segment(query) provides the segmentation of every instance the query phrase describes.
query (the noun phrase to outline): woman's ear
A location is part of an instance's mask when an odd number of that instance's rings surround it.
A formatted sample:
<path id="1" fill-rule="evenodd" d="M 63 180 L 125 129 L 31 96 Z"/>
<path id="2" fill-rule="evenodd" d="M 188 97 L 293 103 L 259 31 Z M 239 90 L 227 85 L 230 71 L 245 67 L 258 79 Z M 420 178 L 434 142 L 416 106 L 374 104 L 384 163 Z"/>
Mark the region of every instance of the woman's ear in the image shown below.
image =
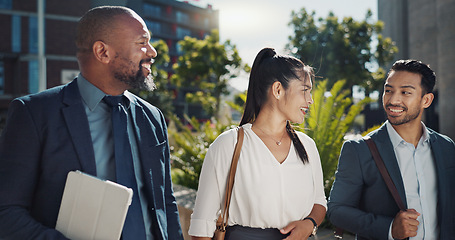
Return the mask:
<path id="1" fill-rule="evenodd" d="M 110 62 L 111 58 L 111 50 L 109 46 L 110 45 L 108 45 L 102 41 L 96 41 L 93 45 L 92 49 L 94 57 L 99 61 L 106 64 Z"/>
<path id="2" fill-rule="evenodd" d="M 275 81 L 272 85 L 271 92 L 272 90 L 272 95 L 277 99 L 281 99 L 279 98 L 283 97 L 284 90 L 282 85 L 279 81 Z"/>

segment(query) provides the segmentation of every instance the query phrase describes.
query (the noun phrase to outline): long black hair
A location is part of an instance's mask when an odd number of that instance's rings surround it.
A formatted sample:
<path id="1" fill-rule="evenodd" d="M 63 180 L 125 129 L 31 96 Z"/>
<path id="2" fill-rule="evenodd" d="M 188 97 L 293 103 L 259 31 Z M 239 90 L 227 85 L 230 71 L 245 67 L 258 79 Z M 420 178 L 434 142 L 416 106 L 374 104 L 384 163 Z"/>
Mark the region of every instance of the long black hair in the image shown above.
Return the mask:
<path id="1" fill-rule="evenodd" d="M 263 48 L 258 54 L 254 60 L 249 79 L 249 83 L 245 108 L 240 124 L 253 123 L 258 115 L 264 103 L 266 102 L 269 89 L 276 81 L 280 82 L 284 89 L 287 90 L 289 86 L 289 82 L 292 80 L 298 79 L 302 76 L 309 77 L 311 82 L 311 78 L 314 74 L 312 68 L 306 65 L 300 60 L 292 56 L 278 55 L 273 48 Z M 303 145 L 289 121 L 286 122 L 286 130 L 294 144 L 296 150 L 303 163 L 308 163 L 308 155 Z"/>

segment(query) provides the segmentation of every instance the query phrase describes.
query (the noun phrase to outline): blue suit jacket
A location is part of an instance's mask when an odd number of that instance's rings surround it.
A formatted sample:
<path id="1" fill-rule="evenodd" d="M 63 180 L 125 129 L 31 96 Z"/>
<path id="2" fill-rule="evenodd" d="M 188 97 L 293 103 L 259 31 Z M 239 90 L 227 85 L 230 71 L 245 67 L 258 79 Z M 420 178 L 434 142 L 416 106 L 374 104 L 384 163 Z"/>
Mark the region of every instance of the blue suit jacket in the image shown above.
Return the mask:
<path id="1" fill-rule="evenodd" d="M 93 146 L 87 118 L 76 81 L 69 84 L 13 100 L 10 107 L 6 126 L 0 139 L 0 239 L 64 239 L 63 235 L 54 229 L 68 172 L 74 170 L 79 170 L 96 176 L 96 169 Z M 131 109 L 137 135 L 137 140 L 143 172 L 146 199 L 150 202 L 150 213 L 152 220 L 152 231 L 156 239 L 182 239 L 176 202 L 173 194 L 170 170 L 169 150 L 166 125 L 162 114 L 158 109 L 128 92 L 135 100 Z"/>
<path id="2" fill-rule="evenodd" d="M 333 184 L 328 204 L 328 210 L 327 215 L 333 224 L 356 234 L 359 238 L 376 239 L 388 239 L 389 227 L 399 210 L 380 173 L 364 140 L 346 141 L 342 148 L 335 180 Z M 437 172 L 438 188 L 438 204 L 437 208 L 440 231 L 440 239 L 455 239 L 455 149 L 454 142 L 449 138 L 429 129 L 430 142 Z M 381 128 L 369 134 L 376 144 L 385 165 L 403 201 L 406 205 L 406 199 L 403 182 L 397 160 L 385 124 Z"/>

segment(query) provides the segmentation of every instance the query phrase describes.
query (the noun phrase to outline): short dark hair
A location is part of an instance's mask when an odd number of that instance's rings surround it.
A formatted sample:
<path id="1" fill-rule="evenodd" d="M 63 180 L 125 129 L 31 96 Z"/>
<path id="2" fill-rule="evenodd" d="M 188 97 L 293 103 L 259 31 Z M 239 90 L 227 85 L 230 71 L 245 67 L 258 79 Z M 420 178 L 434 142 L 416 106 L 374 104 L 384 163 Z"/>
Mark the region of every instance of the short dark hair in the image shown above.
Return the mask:
<path id="1" fill-rule="evenodd" d="M 110 30 L 112 29 L 113 25 L 113 19 L 120 15 L 132 15 L 132 10 L 128 8 L 120 6 L 99 6 L 91 9 L 84 14 L 79 21 L 77 28 L 75 41 L 77 46 L 78 52 L 82 52 L 91 51 L 92 46 L 96 41 L 103 40 L 105 41 L 109 39 Z"/>
<path id="2" fill-rule="evenodd" d="M 428 66 L 430 65 L 425 64 L 420 61 L 416 60 L 409 59 L 407 60 L 399 60 L 394 63 L 391 69 L 387 75 L 388 77 L 392 71 L 405 71 L 418 74 L 421 75 L 421 84 L 422 88 L 424 91 L 422 94 L 432 93 L 436 82 L 436 75 L 434 71 Z"/>

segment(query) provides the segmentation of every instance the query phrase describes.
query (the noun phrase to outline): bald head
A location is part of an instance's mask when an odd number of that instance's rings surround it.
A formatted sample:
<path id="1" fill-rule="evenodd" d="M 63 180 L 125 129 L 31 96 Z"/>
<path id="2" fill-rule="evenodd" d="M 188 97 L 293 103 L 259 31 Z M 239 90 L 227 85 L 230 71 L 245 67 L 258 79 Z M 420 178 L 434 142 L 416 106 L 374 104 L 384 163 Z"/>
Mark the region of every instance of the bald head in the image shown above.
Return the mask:
<path id="1" fill-rule="evenodd" d="M 76 40 L 76 44 L 79 54 L 84 53 L 90 52 L 93 45 L 96 41 L 108 41 L 114 37 L 112 33 L 112 29 L 115 28 L 117 18 L 120 16 L 129 16 L 137 18 L 138 16 L 134 11 L 128 8 L 119 6 L 100 6 L 102 7 L 97 7 L 90 10 L 82 16 L 77 27 Z"/>

